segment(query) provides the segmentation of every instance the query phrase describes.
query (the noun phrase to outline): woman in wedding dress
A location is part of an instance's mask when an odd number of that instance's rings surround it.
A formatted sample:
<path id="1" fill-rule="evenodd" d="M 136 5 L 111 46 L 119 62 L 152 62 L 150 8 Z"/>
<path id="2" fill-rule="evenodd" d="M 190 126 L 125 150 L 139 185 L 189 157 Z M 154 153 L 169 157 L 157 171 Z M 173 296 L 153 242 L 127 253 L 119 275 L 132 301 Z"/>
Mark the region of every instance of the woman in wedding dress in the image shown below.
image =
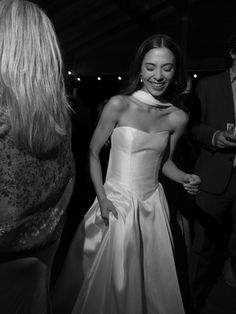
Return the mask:
<path id="1" fill-rule="evenodd" d="M 193 174 L 187 174 L 176 167 L 171 159 L 178 139 L 184 130 L 189 117 L 174 105 L 178 96 L 185 89 L 184 72 L 179 48 L 173 40 L 166 35 L 159 34 L 151 37 L 142 43 L 137 52 L 130 75 L 130 84 L 124 94 L 112 97 L 107 103 L 103 111 L 90 144 L 90 170 L 97 197 L 92 206 L 80 224 L 72 242 L 67 259 L 54 291 L 54 306 L 55 314 L 177 314 L 185 313 L 175 267 L 173 242 L 169 222 L 168 206 L 162 186 L 159 181 L 159 170 L 168 177 L 180 183 L 188 193 L 195 194 L 199 191 L 200 178 Z M 106 180 L 103 185 L 99 152 L 111 135 L 111 148 Z"/>

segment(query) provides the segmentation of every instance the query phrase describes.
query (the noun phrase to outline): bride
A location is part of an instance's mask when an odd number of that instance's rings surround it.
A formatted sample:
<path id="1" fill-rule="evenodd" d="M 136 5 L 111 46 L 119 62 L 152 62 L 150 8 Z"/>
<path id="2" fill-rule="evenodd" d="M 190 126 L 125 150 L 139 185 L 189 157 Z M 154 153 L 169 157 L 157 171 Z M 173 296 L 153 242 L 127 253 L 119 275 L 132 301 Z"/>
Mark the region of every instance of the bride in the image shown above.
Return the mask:
<path id="1" fill-rule="evenodd" d="M 193 174 L 187 174 L 176 167 L 171 159 L 178 139 L 184 131 L 188 118 L 186 114 L 175 106 L 176 98 L 185 88 L 182 62 L 178 46 L 166 35 L 159 34 L 149 38 L 142 43 L 137 52 L 130 75 L 130 84 L 125 93 L 111 98 L 105 106 L 91 141 L 90 148 L 90 170 L 97 197 L 92 206 L 80 224 L 72 242 L 67 259 L 54 291 L 54 313 L 93 314 L 179 314 L 185 313 L 176 272 L 173 243 L 169 222 L 168 206 L 162 186 L 158 179 L 160 170 L 168 177 L 180 183 L 188 193 L 195 194 L 199 191 L 200 178 Z M 106 180 L 103 185 L 99 152 L 111 135 L 111 148 Z"/>

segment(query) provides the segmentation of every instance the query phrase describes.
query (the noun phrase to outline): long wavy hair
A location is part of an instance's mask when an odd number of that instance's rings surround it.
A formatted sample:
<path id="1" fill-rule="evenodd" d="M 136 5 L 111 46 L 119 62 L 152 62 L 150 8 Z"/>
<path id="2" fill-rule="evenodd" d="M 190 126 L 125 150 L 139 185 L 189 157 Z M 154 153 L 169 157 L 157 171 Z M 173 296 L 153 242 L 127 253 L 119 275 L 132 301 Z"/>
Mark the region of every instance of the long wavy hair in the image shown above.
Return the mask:
<path id="1" fill-rule="evenodd" d="M 174 54 L 176 63 L 175 66 L 176 67 L 172 85 L 166 90 L 165 97 L 170 101 L 175 102 L 179 95 L 184 91 L 186 87 L 187 77 L 186 73 L 185 64 L 181 51 L 177 43 L 169 36 L 165 34 L 155 34 L 146 39 L 139 47 L 136 53 L 134 60 L 131 65 L 129 74 L 128 85 L 123 92 L 127 95 L 131 94 L 142 87 L 142 83 L 140 81 L 140 77 L 141 67 L 143 60 L 145 56 L 151 49 L 158 48 L 166 47 Z"/>
<path id="2" fill-rule="evenodd" d="M 13 137 L 18 147 L 22 147 L 28 149 L 31 153 L 39 154 L 47 152 L 59 144 L 63 137 L 69 132 L 70 124 L 70 106 L 66 98 L 63 74 L 63 65 L 62 58 L 57 38 L 52 23 L 44 12 L 34 3 L 22 0 L 0 0 L 0 7 L 0 108 L 7 111 L 10 125 Z"/>

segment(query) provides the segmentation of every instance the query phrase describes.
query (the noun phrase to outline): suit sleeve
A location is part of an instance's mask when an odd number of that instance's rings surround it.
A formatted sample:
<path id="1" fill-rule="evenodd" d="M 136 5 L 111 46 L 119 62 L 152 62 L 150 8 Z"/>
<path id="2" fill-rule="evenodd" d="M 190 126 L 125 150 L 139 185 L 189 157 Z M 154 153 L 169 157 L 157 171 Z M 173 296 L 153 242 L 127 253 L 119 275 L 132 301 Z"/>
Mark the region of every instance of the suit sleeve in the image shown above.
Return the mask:
<path id="1" fill-rule="evenodd" d="M 196 89 L 196 98 L 201 111 L 200 120 L 192 129 L 192 133 L 194 138 L 198 143 L 201 146 L 208 150 L 213 152 L 217 149 L 216 147 L 212 145 L 212 140 L 214 135 L 217 130 L 207 124 L 207 114 L 208 106 L 207 91 L 206 86 L 203 81 L 202 83 L 201 80 Z"/>

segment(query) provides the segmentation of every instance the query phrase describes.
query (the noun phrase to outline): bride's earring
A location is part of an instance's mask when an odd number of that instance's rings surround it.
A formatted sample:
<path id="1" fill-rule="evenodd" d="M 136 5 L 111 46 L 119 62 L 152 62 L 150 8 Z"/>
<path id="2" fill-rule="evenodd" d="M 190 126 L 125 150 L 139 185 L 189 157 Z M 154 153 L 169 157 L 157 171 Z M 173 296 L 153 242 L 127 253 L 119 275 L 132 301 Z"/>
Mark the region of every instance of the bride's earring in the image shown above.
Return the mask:
<path id="1" fill-rule="evenodd" d="M 140 73 L 139 82 L 142 83 L 143 83 L 143 80 L 141 75 Z"/>

